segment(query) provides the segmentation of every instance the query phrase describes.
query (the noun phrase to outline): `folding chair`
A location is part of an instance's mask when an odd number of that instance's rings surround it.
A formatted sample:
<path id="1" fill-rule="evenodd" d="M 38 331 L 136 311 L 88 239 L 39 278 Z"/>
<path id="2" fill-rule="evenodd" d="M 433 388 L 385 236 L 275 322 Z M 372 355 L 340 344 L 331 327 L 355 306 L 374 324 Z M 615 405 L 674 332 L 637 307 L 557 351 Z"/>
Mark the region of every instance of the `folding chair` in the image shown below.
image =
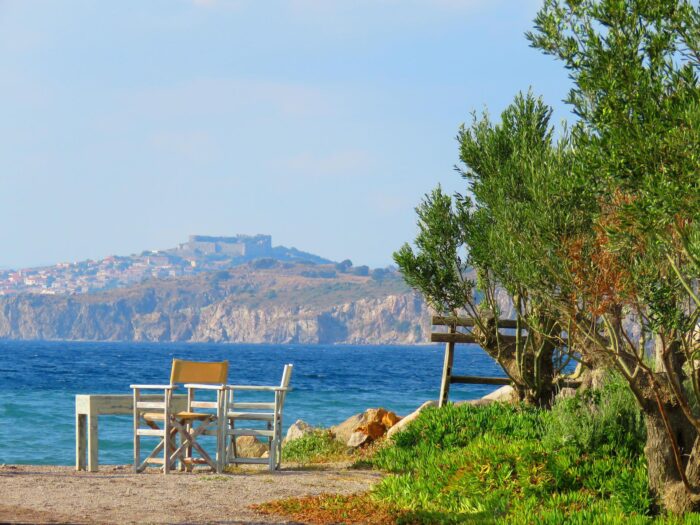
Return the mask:
<path id="1" fill-rule="evenodd" d="M 293 364 L 285 364 L 281 382 L 279 386 L 253 386 L 231 385 L 227 386 L 229 393 L 226 416 L 229 425 L 223 430 L 228 444 L 226 452 L 226 464 L 268 464 L 270 470 L 278 470 L 281 464 L 282 422 L 282 412 L 293 369 Z M 237 436 L 250 436 L 267 438 L 269 445 L 269 458 L 255 458 L 239 457 L 236 448 L 236 440 Z M 237 400 L 237 392 L 263 392 L 274 393 L 274 402 L 243 402 Z M 242 421 L 251 422 L 265 422 L 265 428 L 251 428 L 249 424 L 244 427 L 240 426 Z"/>
<path id="2" fill-rule="evenodd" d="M 134 439 L 134 471 L 141 472 L 150 464 L 162 465 L 163 472 L 167 474 L 174 467 L 176 460 L 189 471 L 194 465 L 201 464 L 207 465 L 217 472 L 222 472 L 224 467 L 223 426 L 226 402 L 226 382 L 228 374 L 228 361 L 218 362 L 197 362 L 174 359 L 172 364 L 170 385 L 132 385 L 134 400 L 134 419 L 133 423 Z M 183 384 L 187 390 L 187 403 L 185 412 L 173 410 L 173 391 Z M 216 460 L 212 458 L 196 439 L 203 435 L 216 435 Z M 142 462 L 141 457 L 141 438 L 148 436 L 160 438 L 158 444 Z M 163 401 L 141 401 L 141 390 L 163 390 Z M 197 389 L 215 391 L 217 401 L 197 401 L 194 396 Z M 198 451 L 199 457 L 192 457 L 193 450 Z M 194 409 L 206 409 L 210 411 L 194 411 Z M 179 446 L 177 442 L 178 435 L 180 439 Z"/>

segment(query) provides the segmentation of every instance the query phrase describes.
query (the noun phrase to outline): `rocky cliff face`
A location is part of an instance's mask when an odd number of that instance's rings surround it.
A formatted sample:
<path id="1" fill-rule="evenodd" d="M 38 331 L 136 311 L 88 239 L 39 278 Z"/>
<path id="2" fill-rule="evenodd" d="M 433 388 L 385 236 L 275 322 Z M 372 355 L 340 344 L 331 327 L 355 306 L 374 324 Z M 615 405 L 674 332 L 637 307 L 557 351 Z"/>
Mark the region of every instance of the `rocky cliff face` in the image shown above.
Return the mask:
<path id="1" fill-rule="evenodd" d="M 0 338 L 13 339 L 74 340 L 170 341 L 213 342 L 356 344 L 403 344 L 428 342 L 430 329 L 430 315 L 422 299 L 396 281 L 377 283 L 366 277 L 342 276 L 333 280 L 301 277 L 299 272 L 289 270 L 275 273 L 270 270 L 253 272 L 240 270 L 216 278 L 202 277 L 148 283 L 127 289 L 96 294 L 67 296 L 23 295 L 0 297 Z"/>
<path id="2" fill-rule="evenodd" d="M 242 306 L 226 300 L 201 310 L 197 325 L 192 333 L 191 341 L 211 341 L 297 343 L 322 344 L 345 343 L 354 344 L 421 343 L 429 340 L 430 318 L 422 300 L 417 295 L 410 294 L 394 295 L 379 299 L 363 299 L 348 303 L 334 305 L 324 309 L 297 307 L 276 307 L 268 309 L 253 308 Z"/>

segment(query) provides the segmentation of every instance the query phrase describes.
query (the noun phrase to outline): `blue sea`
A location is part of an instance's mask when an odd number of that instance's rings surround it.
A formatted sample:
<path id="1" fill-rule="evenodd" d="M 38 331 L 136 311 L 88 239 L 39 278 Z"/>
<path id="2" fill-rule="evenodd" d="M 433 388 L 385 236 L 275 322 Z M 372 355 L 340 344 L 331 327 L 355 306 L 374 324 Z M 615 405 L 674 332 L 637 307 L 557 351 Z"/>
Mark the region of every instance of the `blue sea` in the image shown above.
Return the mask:
<path id="1" fill-rule="evenodd" d="M 171 359 L 212 360 L 228 359 L 230 363 L 229 382 L 237 384 L 278 384 L 284 363 L 295 364 L 291 385 L 293 390 L 287 397 L 284 412 L 284 430 L 298 418 L 316 426 L 331 426 L 370 407 L 384 407 L 401 415 L 409 413 L 427 400 L 438 398 L 444 345 L 414 346 L 354 346 L 145 343 L 33 342 L 0 341 L 0 416 L 3 423 L 0 427 L 0 463 L 72 465 L 75 460 L 75 394 L 130 393 L 129 385 L 133 383 L 168 383 Z M 132 424 L 130 416 L 101 416 L 99 423 L 99 464 L 129 464 L 132 459 Z M 477 345 L 459 345 L 455 357 L 454 374 L 498 376 L 503 372 Z M 452 385 L 451 400 L 475 399 L 491 391 L 496 387 L 475 385 Z"/>

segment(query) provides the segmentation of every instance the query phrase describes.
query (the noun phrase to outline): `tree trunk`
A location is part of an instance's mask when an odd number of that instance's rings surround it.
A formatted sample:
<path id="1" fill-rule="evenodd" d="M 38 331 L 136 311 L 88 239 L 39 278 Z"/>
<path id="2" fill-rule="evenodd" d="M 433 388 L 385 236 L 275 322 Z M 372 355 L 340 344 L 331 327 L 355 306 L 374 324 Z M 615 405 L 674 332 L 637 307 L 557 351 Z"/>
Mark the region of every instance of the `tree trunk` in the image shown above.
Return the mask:
<path id="1" fill-rule="evenodd" d="M 700 510 L 700 506 L 691 493 L 686 489 L 679 471 L 670 438 L 661 412 L 655 400 L 646 400 L 643 407 L 647 432 L 645 451 L 648 467 L 649 486 L 652 492 L 661 502 L 665 509 L 676 514 Z M 696 432 L 679 407 L 663 403 L 664 409 L 671 430 L 676 440 L 681 457 L 682 468 L 691 487 L 696 490 L 700 485 L 700 471 L 697 464 L 700 453 L 700 441 Z"/>

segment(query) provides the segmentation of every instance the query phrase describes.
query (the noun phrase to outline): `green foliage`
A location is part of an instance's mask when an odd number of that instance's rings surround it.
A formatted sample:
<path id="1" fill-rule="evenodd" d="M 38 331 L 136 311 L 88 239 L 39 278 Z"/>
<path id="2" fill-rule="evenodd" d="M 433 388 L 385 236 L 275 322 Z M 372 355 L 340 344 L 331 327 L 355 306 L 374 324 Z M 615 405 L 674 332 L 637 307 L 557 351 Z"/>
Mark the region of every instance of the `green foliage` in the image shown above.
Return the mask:
<path id="1" fill-rule="evenodd" d="M 427 409 L 404 431 L 396 435 L 391 445 L 379 450 L 372 459 L 374 466 L 393 473 L 374 488 L 373 498 L 407 512 L 403 519 L 415 523 L 599 523 L 630 522 L 647 523 L 655 504 L 649 495 L 645 462 L 639 451 L 644 438 L 632 429 L 634 437 L 625 438 L 626 427 L 622 426 L 639 413 L 618 381 L 607 386 L 599 398 L 614 397 L 609 409 L 604 402 L 595 399 L 590 406 L 576 408 L 569 399 L 550 413 L 535 408 L 493 404 L 483 407 L 449 405 L 441 409 Z M 562 444 L 560 423 L 597 425 L 611 436 L 596 435 L 595 439 L 582 439 L 583 428 L 572 430 L 577 437 Z M 571 419 L 577 413 L 586 414 L 587 420 L 577 423 Z M 626 415 L 615 418 L 613 406 Z"/>
<path id="2" fill-rule="evenodd" d="M 298 462 L 304 464 L 336 460 L 347 457 L 347 449 L 343 444 L 336 440 L 329 431 L 317 430 L 290 442 L 283 447 L 282 453 L 283 461 L 287 461 Z"/>
<path id="3" fill-rule="evenodd" d="M 599 451 L 632 458 L 642 455 L 646 437 L 646 430 L 641 412 L 634 397 L 623 379 L 616 375 L 609 379 L 603 388 L 594 390 L 590 389 L 558 402 L 546 418 L 544 443 L 547 448 L 554 449 L 570 446 L 582 454 L 591 454 Z"/>
<path id="4" fill-rule="evenodd" d="M 464 219 L 468 213 L 466 207 L 454 208 L 452 199 L 438 187 L 416 208 L 419 232 L 415 240 L 416 251 L 406 244 L 394 254 L 394 259 L 408 284 L 422 293 L 429 304 L 439 313 L 454 312 L 464 307 L 470 296 L 473 284 L 467 277 L 468 269 L 464 255 L 460 255 L 464 242 Z"/>

